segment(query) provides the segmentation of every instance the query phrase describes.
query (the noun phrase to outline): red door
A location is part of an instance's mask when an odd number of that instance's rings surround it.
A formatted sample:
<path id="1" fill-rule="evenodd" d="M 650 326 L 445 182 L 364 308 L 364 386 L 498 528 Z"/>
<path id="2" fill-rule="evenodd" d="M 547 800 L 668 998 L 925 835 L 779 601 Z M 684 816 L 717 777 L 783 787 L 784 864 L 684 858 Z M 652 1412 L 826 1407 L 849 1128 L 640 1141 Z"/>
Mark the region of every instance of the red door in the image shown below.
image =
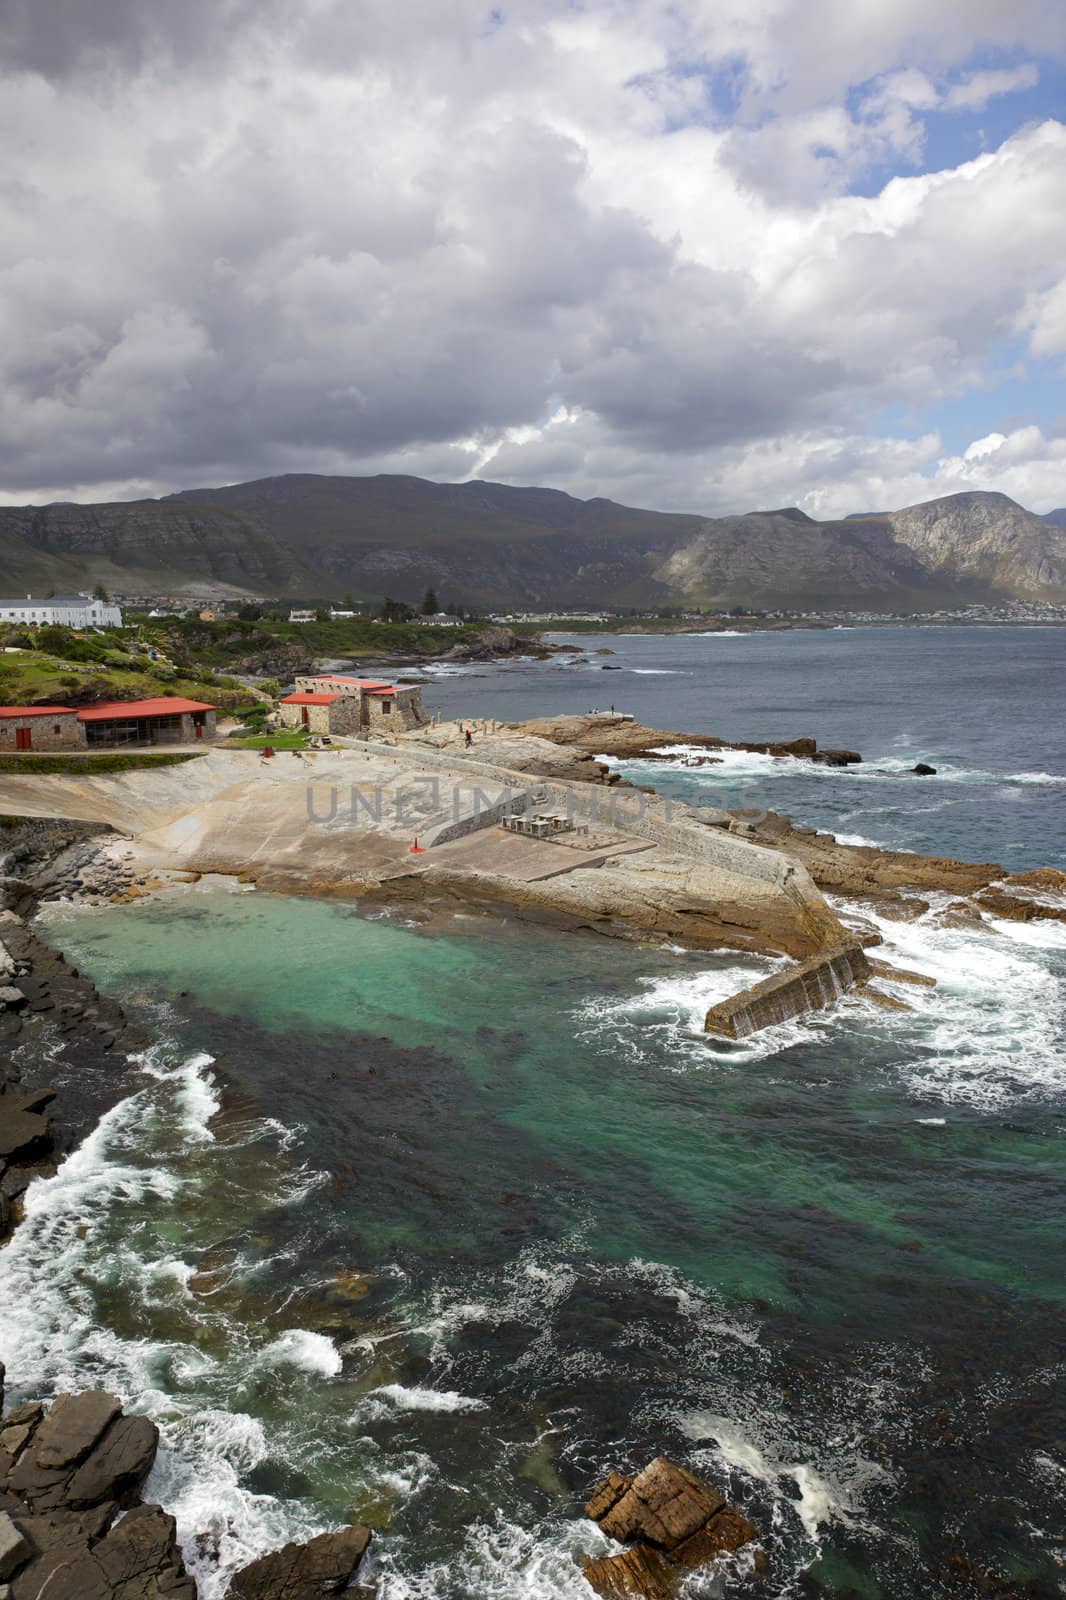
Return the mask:
<path id="1" fill-rule="evenodd" d="M 302 723 L 305 727 L 309 726 L 309 710 L 307 706 L 301 707 L 302 713 Z"/>
<path id="2" fill-rule="evenodd" d="M 18 728 L 16 731 L 16 750 L 30 750 L 32 746 L 31 728 Z"/>
<path id="3" fill-rule="evenodd" d="M 203 733 L 203 724 L 199 722 L 194 723 L 195 737 L 198 739 L 202 739 Z"/>

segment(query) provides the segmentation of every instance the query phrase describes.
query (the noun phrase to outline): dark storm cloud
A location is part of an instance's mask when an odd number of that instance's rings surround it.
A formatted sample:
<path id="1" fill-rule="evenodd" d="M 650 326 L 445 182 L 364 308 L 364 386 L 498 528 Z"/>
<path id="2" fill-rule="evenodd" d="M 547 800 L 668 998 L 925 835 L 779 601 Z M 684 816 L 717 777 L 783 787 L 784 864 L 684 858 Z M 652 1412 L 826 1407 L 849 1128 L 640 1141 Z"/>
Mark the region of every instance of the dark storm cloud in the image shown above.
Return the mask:
<path id="1" fill-rule="evenodd" d="M 274 0 L 0 0 L 0 59 L 8 69 L 23 69 L 56 78 L 103 69 L 135 70 L 148 63 L 202 64 L 228 49 L 251 21 L 268 21 L 279 12 Z"/>

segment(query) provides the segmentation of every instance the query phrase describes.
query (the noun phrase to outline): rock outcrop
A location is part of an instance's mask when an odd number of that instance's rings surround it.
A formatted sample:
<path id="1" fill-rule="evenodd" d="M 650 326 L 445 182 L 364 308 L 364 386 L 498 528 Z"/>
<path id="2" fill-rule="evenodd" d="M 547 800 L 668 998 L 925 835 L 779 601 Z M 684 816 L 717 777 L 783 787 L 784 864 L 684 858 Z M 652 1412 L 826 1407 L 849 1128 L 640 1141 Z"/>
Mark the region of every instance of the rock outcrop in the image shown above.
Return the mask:
<path id="1" fill-rule="evenodd" d="M 967 895 L 1005 878 L 1004 868 L 996 863 L 974 863 L 876 847 L 842 844 L 831 834 L 793 825 L 789 817 L 769 811 L 751 812 L 731 811 L 720 814 L 715 824 L 748 840 L 785 851 L 804 865 L 818 888 L 840 894 L 869 897 L 896 890 L 943 891 Z"/>
<path id="2" fill-rule="evenodd" d="M 805 736 L 786 741 L 729 742 L 715 736 L 649 728 L 623 713 L 594 712 L 583 715 L 565 715 L 535 719 L 516 725 L 514 731 L 531 738 L 622 759 L 660 757 L 664 747 L 683 745 L 711 751 L 729 749 L 778 757 L 819 760 L 838 765 L 861 762 L 862 758 L 857 752 L 838 750 L 819 751 L 815 738 Z"/>
<path id="3" fill-rule="evenodd" d="M 343 1593 L 354 1580 L 371 1538 L 370 1530 L 363 1526 L 351 1526 L 335 1532 L 323 1533 L 303 1544 L 289 1544 L 254 1561 L 235 1576 L 227 1592 L 226 1600 L 315 1600 L 321 1596 Z"/>
<path id="4" fill-rule="evenodd" d="M 582 926 L 631 937 L 657 933 L 703 945 L 788 954 L 801 959 L 841 943 L 844 931 L 802 867 L 782 853 L 724 837 L 685 807 L 623 789 L 624 804 L 614 804 L 615 790 L 595 783 L 533 783 L 524 772 L 402 739 L 391 743 L 360 743 L 290 763 L 264 762 L 253 752 L 211 750 L 187 769 L 129 773 L 117 784 L 103 778 L 0 777 L 0 806 L 41 815 L 108 816 L 130 829 L 141 861 L 171 870 L 241 874 L 271 889 L 362 896 L 442 890 L 575 919 Z M 527 792 L 535 805 L 575 813 L 575 821 L 634 846 L 626 857 L 589 870 L 576 852 L 567 853 L 567 875 L 531 882 L 529 871 L 507 871 L 509 861 L 528 863 L 522 842 L 512 835 L 502 864 L 496 851 L 487 872 L 447 854 L 460 818 L 464 835 L 487 827 L 509 791 Z M 412 857 L 411 842 L 444 821 L 450 842 Z"/>
<path id="5" fill-rule="evenodd" d="M 141 1489 L 156 1457 L 158 1428 L 146 1417 L 125 1415 L 117 1398 L 101 1390 L 59 1395 L 49 1408 L 35 1401 L 12 1408 L 0 1423 L 0 1597 L 4 1600 L 196 1600 L 197 1589 L 177 1546 L 175 1519 L 160 1506 L 141 1502 Z M 314 1600 L 349 1589 L 372 1537 L 367 1528 L 351 1526 L 267 1553 L 236 1573 L 227 1592 L 227 1600 Z M 0 1363 L 0 1409 L 2 1413 L 4 1369 Z"/>
<path id="6" fill-rule="evenodd" d="M 158 1506 L 141 1504 L 140 1491 L 155 1458 L 159 1430 L 145 1417 L 124 1415 L 117 1399 L 102 1390 L 59 1396 L 48 1410 L 34 1402 L 11 1409 L 0 1426 L 0 1580 L 9 1583 L 10 1600 L 151 1600 L 196 1600 L 196 1584 L 186 1572 L 177 1544 L 174 1519 Z"/>
<path id="7" fill-rule="evenodd" d="M 633 1547 L 615 1556 L 584 1559 L 582 1571 L 592 1586 L 607 1600 L 639 1595 L 648 1600 L 666 1600 L 675 1592 L 683 1570 L 703 1567 L 750 1544 L 757 1536 L 757 1529 L 716 1490 L 682 1467 L 660 1456 L 633 1478 L 613 1472 L 596 1486 L 584 1510 L 610 1538 Z"/>

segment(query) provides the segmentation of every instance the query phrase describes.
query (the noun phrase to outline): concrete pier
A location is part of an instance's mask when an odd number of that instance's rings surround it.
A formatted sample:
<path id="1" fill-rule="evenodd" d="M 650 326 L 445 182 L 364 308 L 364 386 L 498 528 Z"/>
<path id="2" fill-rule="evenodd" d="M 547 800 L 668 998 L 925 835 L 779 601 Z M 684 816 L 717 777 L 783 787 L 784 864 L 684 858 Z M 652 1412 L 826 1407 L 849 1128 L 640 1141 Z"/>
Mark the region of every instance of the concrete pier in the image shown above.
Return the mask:
<path id="1" fill-rule="evenodd" d="M 869 962 L 861 945 L 850 944 L 814 957 L 760 982 L 711 1008 L 706 1014 L 705 1031 L 730 1039 L 742 1039 L 762 1029 L 813 1011 L 830 1009 L 848 992 L 870 976 Z"/>

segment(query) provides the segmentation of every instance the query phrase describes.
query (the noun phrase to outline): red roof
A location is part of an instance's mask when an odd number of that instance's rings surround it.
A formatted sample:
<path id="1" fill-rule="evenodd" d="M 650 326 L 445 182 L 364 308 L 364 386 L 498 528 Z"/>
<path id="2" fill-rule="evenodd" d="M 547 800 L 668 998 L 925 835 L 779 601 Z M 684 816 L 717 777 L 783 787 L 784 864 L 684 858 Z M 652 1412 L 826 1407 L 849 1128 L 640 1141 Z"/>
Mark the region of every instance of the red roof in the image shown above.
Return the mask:
<path id="1" fill-rule="evenodd" d="M 78 711 L 79 720 L 86 721 L 111 720 L 173 715 L 217 710 L 215 706 L 178 697 L 161 697 L 146 700 L 108 702 L 90 706 Z"/>
<path id="2" fill-rule="evenodd" d="M 382 685 L 371 688 L 368 688 L 365 692 L 371 695 L 379 695 L 392 694 L 396 692 L 395 686 L 389 685 Z"/>
<path id="3" fill-rule="evenodd" d="M 74 715 L 72 708 L 57 706 L 0 706 L 0 718 L 23 718 L 37 716 Z"/>
<path id="4" fill-rule="evenodd" d="M 306 705 L 330 705 L 342 697 L 338 694 L 318 694 L 306 692 L 297 692 L 281 698 L 280 704 Z"/>

